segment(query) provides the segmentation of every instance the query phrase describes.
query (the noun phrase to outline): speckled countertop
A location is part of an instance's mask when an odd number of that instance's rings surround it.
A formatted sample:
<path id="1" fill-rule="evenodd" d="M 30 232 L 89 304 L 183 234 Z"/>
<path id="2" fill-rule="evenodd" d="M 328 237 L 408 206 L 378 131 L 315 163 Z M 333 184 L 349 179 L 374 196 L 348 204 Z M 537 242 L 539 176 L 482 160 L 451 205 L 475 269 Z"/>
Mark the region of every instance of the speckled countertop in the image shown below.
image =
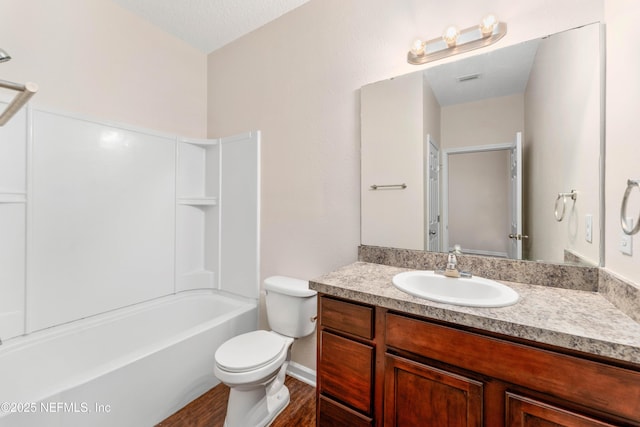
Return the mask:
<path id="1" fill-rule="evenodd" d="M 363 262 L 356 262 L 310 281 L 310 287 L 318 292 L 425 317 L 552 345 L 633 363 L 640 365 L 640 325 L 617 308 L 597 292 L 567 289 L 502 281 L 519 293 L 520 299 L 515 305 L 499 308 L 478 308 L 458 306 L 434 302 L 409 295 L 395 288 L 392 283 L 392 277 L 396 274 L 410 269 Z"/>

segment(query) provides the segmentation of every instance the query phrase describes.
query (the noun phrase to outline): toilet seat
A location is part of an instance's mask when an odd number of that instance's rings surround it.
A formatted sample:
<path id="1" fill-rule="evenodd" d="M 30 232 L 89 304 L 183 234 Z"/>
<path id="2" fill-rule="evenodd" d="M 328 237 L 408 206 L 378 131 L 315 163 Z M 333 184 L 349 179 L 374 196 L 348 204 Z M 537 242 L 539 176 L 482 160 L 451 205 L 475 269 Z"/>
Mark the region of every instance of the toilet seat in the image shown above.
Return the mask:
<path id="1" fill-rule="evenodd" d="M 283 352 L 289 344 L 286 339 L 272 332 L 262 330 L 258 330 L 236 336 L 222 344 L 215 353 L 215 360 L 218 367 L 223 370 L 232 373 L 240 373 L 254 371 L 270 364 L 275 360 L 280 358 Z"/>

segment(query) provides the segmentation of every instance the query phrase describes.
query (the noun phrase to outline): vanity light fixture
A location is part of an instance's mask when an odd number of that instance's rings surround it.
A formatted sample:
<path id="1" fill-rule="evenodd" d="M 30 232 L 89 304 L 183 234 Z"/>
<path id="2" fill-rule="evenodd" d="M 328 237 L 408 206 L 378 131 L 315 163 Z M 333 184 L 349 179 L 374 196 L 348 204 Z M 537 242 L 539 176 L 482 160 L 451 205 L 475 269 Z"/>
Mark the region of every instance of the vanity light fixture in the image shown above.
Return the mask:
<path id="1" fill-rule="evenodd" d="M 419 65 L 433 61 L 493 44 L 502 38 L 507 33 L 507 24 L 499 21 L 496 16 L 491 14 L 483 17 L 479 25 L 470 27 L 459 31 L 455 26 L 450 26 L 446 28 L 441 38 L 424 41 L 418 39 L 414 41 L 407 55 L 407 61 L 412 64 Z"/>
<path id="2" fill-rule="evenodd" d="M 445 29 L 445 30 L 442 37 L 448 48 L 452 48 L 456 46 L 457 42 L 458 39 L 460 35 L 460 31 L 454 26 L 450 26 Z"/>

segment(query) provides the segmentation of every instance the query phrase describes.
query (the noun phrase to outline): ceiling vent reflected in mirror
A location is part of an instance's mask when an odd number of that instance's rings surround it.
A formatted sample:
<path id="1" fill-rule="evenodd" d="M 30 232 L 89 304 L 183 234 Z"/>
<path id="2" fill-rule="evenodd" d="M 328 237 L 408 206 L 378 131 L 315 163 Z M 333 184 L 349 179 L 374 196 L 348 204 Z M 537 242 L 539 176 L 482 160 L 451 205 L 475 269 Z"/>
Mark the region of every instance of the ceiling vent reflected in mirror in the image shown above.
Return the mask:
<path id="1" fill-rule="evenodd" d="M 457 77 L 458 82 L 462 83 L 463 82 L 479 79 L 481 77 L 481 73 L 473 73 L 475 74 L 470 74 Z"/>

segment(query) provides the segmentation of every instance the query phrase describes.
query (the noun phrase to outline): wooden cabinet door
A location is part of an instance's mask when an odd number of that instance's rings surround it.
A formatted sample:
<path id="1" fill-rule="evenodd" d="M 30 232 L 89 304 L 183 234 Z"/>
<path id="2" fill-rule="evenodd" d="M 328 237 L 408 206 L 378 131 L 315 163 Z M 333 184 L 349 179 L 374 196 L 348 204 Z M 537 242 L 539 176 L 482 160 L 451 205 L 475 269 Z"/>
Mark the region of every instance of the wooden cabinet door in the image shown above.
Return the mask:
<path id="1" fill-rule="evenodd" d="M 388 354 L 385 358 L 385 387 L 384 410 L 385 426 L 411 427 L 424 426 L 477 427 L 482 425 L 483 393 L 483 385 L 478 381 L 395 356 Z"/>
<path id="2" fill-rule="evenodd" d="M 573 412 L 522 396 L 516 395 L 511 393 L 507 393 L 507 420 L 506 427 L 599 427 L 612 426 L 617 425 L 604 422 Z"/>
<path id="3" fill-rule="evenodd" d="M 319 355 L 318 385 L 320 393 L 333 398 L 367 415 L 371 415 L 373 411 L 373 369 L 374 351 L 373 347 L 344 338 L 323 330 L 320 332 Z"/>

